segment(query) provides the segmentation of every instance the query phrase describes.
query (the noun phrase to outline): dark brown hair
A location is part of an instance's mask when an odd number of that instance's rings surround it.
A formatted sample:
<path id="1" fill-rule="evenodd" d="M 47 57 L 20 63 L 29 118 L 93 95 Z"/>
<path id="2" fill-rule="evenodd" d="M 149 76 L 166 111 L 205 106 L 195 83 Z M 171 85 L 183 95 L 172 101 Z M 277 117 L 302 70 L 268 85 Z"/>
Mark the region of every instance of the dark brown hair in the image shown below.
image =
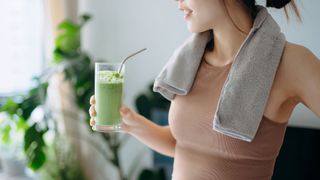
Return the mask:
<path id="1" fill-rule="evenodd" d="M 302 22 L 302 20 L 300 14 L 300 13 L 295 2 L 295 0 L 267 0 L 266 3 L 266 7 L 268 7 L 280 9 L 284 8 L 284 10 L 287 20 L 289 20 L 290 19 L 288 13 L 288 4 L 290 7 L 294 12 L 299 21 Z M 247 7 L 251 14 L 253 18 L 255 18 L 257 11 L 256 5 L 256 1 L 254 0 L 241 0 L 246 7 Z"/>

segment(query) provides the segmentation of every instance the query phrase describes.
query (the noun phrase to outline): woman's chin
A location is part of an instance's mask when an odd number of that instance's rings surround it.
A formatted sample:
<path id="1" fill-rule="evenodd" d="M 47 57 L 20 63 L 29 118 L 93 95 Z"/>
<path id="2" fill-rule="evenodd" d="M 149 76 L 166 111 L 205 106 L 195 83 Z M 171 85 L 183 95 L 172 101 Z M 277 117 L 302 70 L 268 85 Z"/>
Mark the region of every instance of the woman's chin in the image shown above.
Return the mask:
<path id="1" fill-rule="evenodd" d="M 188 31 L 192 33 L 200 33 L 205 31 L 207 31 L 202 29 L 189 26 L 188 27 Z"/>
<path id="2" fill-rule="evenodd" d="M 192 33 L 197 33 L 198 31 L 198 29 L 189 25 L 188 26 L 188 31 Z"/>

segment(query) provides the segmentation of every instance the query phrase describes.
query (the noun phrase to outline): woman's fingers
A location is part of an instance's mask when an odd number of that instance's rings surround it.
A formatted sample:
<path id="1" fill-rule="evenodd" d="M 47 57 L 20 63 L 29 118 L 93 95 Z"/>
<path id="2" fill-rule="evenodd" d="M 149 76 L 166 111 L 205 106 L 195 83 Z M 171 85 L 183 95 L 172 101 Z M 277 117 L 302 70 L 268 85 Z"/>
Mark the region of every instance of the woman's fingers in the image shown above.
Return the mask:
<path id="1" fill-rule="evenodd" d="M 127 107 L 124 105 L 122 105 L 122 106 L 119 111 L 120 111 L 120 115 L 121 115 L 124 121 L 128 121 L 132 120 L 134 115 L 132 111 Z"/>
<path id="2" fill-rule="evenodd" d="M 95 122 L 94 117 L 96 116 L 95 105 L 95 97 L 94 95 L 90 97 L 90 105 L 91 105 L 89 109 L 89 113 L 91 118 L 90 119 L 90 126 L 94 126 L 95 124 Z"/>
<path id="3" fill-rule="evenodd" d="M 95 121 L 94 118 L 91 118 L 90 120 L 90 124 L 91 126 L 95 125 Z"/>
<path id="4" fill-rule="evenodd" d="M 90 110 L 89 108 L 89 113 L 91 117 L 92 117 L 96 116 L 95 105 L 91 105 Z"/>
<path id="5" fill-rule="evenodd" d="M 91 106 L 92 105 L 95 104 L 95 96 L 93 96 L 95 95 L 91 96 L 90 101 Z"/>
<path id="6" fill-rule="evenodd" d="M 131 128 L 131 125 L 135 124 L 135 119 L 137 115 L 136 115 L 135 111 L 131 110 L 131 109 L 124 105 L 122 105 L 122 106 L 119 110 L 121 115 L 123 119 L 123 123 L 121 124 L 121 128 L 123 132 L 127 133 L 130 132 Z M 95 101 L 94 96 L 91 96 L 90 101 L 91 107 L 90 105 L 89 112 L 91 118 L 90 119 L 90 126 L 94 126 L 95 124 L 95 119 L 94 117 L 96 116 L 95 105 Z"/>
<path id="7" fill-rule="evenodd" d="M 120 111 L 120 114 L 122 118 L 123 122 L 130 126 L 136 126 L 136 125 L 138 121 L 137 122 L 138 115 L 135 111 L 124 105 L 122 105 L 122 106 L 119 111 Z"/>
<path id="8" fill-rule="evenodd" d="M 130 131 L 130 126 L 129 126 L 123 122 L 122 122 L 120 126 L 121 126 L 121 128 L 122 132 L 127 133 L 131 132 Z"/>

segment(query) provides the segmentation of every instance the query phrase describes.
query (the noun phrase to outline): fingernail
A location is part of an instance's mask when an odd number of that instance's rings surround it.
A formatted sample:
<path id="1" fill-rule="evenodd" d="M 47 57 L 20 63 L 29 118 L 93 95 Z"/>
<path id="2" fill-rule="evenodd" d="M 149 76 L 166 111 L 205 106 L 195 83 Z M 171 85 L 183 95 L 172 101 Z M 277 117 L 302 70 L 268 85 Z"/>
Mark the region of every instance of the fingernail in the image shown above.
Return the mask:
<path id="1" fill-rule="evenodd" d="M 123 107 L 121 107 L 120 110 L 121 113 L 126 114 L 127 112 L 127 108 Z"/>

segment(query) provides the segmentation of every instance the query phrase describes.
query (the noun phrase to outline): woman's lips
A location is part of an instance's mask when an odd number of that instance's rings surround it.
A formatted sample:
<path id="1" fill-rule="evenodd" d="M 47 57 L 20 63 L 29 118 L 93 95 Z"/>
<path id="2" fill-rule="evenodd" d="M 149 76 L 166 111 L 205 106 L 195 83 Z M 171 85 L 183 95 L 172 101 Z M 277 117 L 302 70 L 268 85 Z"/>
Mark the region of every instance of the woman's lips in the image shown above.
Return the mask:
<path id="1" fill-rule="evenodd" d="M 192 11 L 190 10 L 183 10 L 184 14 L 185 14 L 184 17 L 186 20 L 192 13 Z"/>

